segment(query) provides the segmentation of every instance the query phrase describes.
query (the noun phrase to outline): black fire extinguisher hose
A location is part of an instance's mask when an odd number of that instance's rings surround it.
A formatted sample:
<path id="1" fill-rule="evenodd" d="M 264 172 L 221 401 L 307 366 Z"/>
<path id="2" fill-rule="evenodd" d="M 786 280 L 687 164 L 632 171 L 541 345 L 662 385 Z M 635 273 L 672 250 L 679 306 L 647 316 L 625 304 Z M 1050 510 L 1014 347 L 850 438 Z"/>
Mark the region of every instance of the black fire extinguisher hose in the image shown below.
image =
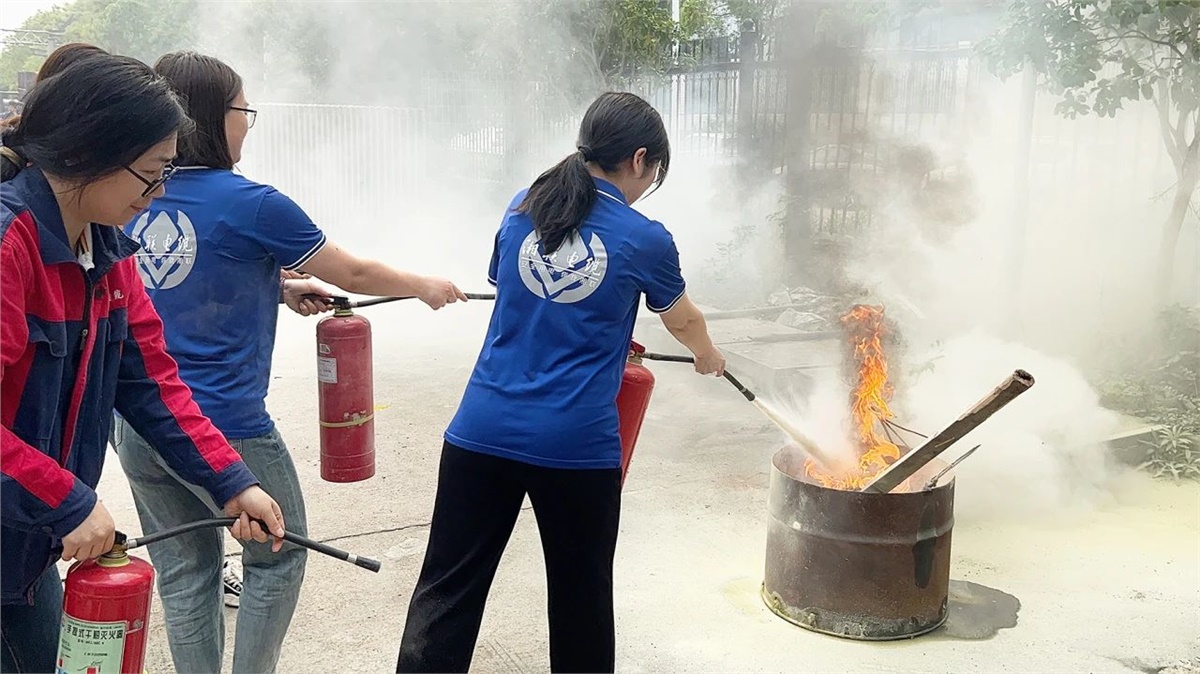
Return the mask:
<path id="1" fill-rule="evenodd" d="M 673 362 L 694 364 L 695 360 L 692 356 L 683 356 L 646 352 L 639 355 L 643 359 L 662 362 Z M 723 375 L 726 380 L 730 383 L 745 397 L 747 401 L 753 402 L 756 398 L 755 394 L 746 387 L 730 372 L 726 370 Z"/>
<path id="2" fill-rule="evenodd" d="M 336 309 L 349 309 L 365 307 L 415 298 L 414 296 L 387 296 L 371 298 L 360 300 L 351 300 L 345 296 L 334 295 L 328 296 L 309 293 L 302 296 L 306 300 L 323 301 L 331 305 Z M 464 293 L 468 300 L 495 300 L 497 296 L 493 293 Z"/>
<path id="3" fill-rule="evenodd" d="M 115 543 L 130 549 L 156 542 L 199 529 L 228 527 L 237 522 L 239 518 L 229 517 L 199 520 L 137 538 L 128 538 L 121 532 L 116 532 Z M 285 531 L 284 540 L 377 573 L 381 567 L 381 563 L 373 559 L 356 555 L 294 533 Z M 266 531 L 268 526 L 260 520 L 255 520 Z"/>

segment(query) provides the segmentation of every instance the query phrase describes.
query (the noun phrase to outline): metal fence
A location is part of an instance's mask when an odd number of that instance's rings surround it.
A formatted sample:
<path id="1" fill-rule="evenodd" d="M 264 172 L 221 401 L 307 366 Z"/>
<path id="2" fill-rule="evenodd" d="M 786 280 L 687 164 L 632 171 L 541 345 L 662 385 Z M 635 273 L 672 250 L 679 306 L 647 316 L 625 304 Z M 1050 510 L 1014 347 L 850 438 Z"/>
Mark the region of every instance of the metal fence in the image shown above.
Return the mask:
<path id="1" fill-rule="evenodd" d="M 339 105 L 259 104 L 257 122 L 248 136 L 243 161 L 238 165 L 250 178 L 270 184 L 291 197 L 318 223 L 336 222 L 352 207 L 357 215 L 373 216 L 384 215 L 393 209 L 397 200 L 419 194 L 427 174 L 426 116 L 420 109 Z"/>
<path id="2" fill-rule="evenodd" d="M 692 72 L 675 72 L 663 77 L 630 82 L 628 89 L 644 98 L 660 112 L 671 138 L 673 152 L 682 156 L 736 157 L 737 92 L 739 73 L 733 69 L 706 69 Z"/>
<path id="3" fill-rule="evenodd" d="M 811 231 L 819 237 L 841 238 L 866 228 L 900 182 L 954 190 L 967 172 L 962 152 L 981 117 L 982 99 L 975 92 L 993 84 L 968 49 L 868 51 L 806 64 L 812 71 L 801 80 L 762 43 L 742 44 L 738 50 L 726 44 L 688 53 L 692 61 L 661 76 L 628 81 L 626 88 L 647 98 L 663 115 L 677 156 L 727 164 L 757 177 L 805 170 Z M 450 181 L 502 191 L 529 181 L 535 172 L 567 152 L 583 109 L 557 98 L 553 83 L 462 78 L 428 83 L 419 109 L 321 105 L 265 105 L 250 136 L 243 166 L 252 177 L 275 185 L 293 196 L 319 222 L 340 216 L 348 202 L 370 212 L 387 213 L 398 199 L 420 194 L 429 181 Z M 1082 190 L 1094 190 L 1096 203 L 1135 190 L 1147 198 L 1170 188 L 1170 167 L 1150 113 L 1128 111 L 1116 120 L 1063 120 L 1053 114 L 1051 97 L 1040 97 L 1031 143 L 1031 205 L 1036 209 L 1066 208 L 1065 198 Z M 800 123 L 788 85 L 799 80 L 811 83 L 807 120 Z"/>
<path id="4" fill-rule="evenodd" d="M 980 73 L 969 52 L 963 49 L 856 52 L 834 45 L 813 50 L 814 57 L 799 64 L 773 60 L 775 49 L 752 34 L 745 34 L 739 50 L 722 45 L 704 52 L 699 62 L 678 67 L 665 76 L 631 82 L 628 88 L 648 99 L 662 114 L 677 153 L 732 163 L 759 175 L 807 170 L 813 232 L 826 237 L 854 232 L 869 223 L 880 191 L 880 182 L 897 171 L 913 170 L 911 146 L 932 145 L 953 149 L 953 139 L 962 135 L 971 86 Z M 798 82 L 809 82 L 808 119 L 803 122 L 787 87 Z M 938 180 L 955 171 L 953 161 L 929 168 L 927 177 Z M 800 77 L 790 68 L 810 69 Z"/>

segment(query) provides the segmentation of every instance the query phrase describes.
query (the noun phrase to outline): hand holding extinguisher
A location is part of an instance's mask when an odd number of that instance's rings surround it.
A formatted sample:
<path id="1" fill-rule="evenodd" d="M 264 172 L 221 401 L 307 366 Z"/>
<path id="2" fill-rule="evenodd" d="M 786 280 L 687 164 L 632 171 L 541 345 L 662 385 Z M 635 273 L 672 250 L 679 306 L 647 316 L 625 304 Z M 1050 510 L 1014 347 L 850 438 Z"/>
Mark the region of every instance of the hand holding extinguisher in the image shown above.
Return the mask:
<path id="1" fill-rule="evenodd" d="M 241 516 L 233 523 L 232 534 L 236 539 L 268 542 L 268 533 L 277 537 L 272 549 L 277 552 L 281 547 L 284 534 L 284 519 L 277 503 L 258 486 L 252 486 L 242 491 L 227 502 L 224 509 L 229 516 Z M 99 557 L 113 548 L 117 532 L 111 515 L 101 501 L 97 499 L 92 511 L 83 522 L 61 540 L 63 548 L 61 557 L 64 561 L 93 559 Z"/>
<path id="2" fill-rule="evenodd" d="M 97 559 L 89 559 L 73 564 L 66 577 L 59 645 L 56 661 L 57 671 L 66 673 L 107 672 L 114 674 L 142 674 L 155 572 L 149 561 L 128 555 L 130 549 L 202 528 L 245 525 L 247 517 L 245 509 L 240 518 L 229 517 L 201 520 L 138 538 L 128 538 L 123 533 L 110 531 L 107 535 L 113 545 Z M 280 536 L 288 541 L 376 572 L 380 570 L 380 563 L 280 529 Z M 254 502 L 259 496 L 241 493 L 246 510 L 261 507 Z M 276 525 L 254 520 L 253 525 L 260 533 L 264 530 L 276 531 Z M 98 502 L 97 507 L 106 516 L 107 512 Z"/>
<path id="3" fill-rule="evenodd" d="M 62 539 L 63 550 L 60 556 L 64 561 L 93 559 L 112 549 L 115 535 L 115 524 L 110 514 L 98 498 L 91 512 L 83 522 Z"/>
<path id="4" fill-rule="evenodd" d="M 281 281 L 281 300 L 291 310 L 303 316 L 311 316 L 332 310 L 331 294 L 322 286 L 316 282 L 308 279 L 288 278 Z"/>

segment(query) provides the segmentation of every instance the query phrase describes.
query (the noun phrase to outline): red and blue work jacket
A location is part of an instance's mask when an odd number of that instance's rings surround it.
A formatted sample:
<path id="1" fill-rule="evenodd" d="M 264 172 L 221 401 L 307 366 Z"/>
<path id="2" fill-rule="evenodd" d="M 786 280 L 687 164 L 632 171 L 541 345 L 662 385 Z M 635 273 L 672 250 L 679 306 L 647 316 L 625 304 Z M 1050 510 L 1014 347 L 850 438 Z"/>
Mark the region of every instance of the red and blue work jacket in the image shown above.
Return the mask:
<path id="1" fill-rule="evenodd" d="M 100 477 L 114 408 L 159 451 L 178 475 L 206 489 L 219 504 L 258 482 L 222 435 L 200 411 L 166 351 L 161 322 L 148 297 L 131 256 L 140 248 L 117 228 L 91 224 L 93 268 L 86 271 L 69 245 L 58 203 L 43 173 L 30 167 L 0 186 L 0 413 L 2 424 L 0 475 L 0 582 L 3 604 L 30 602 L 35 581 L 60 557 L 61 540 L 85 520 L 98 500 L 94 490 Z"/>

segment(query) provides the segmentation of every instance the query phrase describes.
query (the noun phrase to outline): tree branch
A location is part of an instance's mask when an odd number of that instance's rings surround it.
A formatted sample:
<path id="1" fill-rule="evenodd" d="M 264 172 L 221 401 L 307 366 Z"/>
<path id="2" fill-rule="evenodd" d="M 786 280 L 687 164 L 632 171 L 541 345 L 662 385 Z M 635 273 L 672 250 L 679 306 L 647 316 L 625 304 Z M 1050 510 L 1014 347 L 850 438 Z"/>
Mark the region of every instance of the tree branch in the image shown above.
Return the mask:
<path id="1" fill-rule="evenodd" d="M 1196 120 L 1197 126 L 1193 128 L 1193 136 L 1191 141 L 1188 146 L 1188 151 L 1192 156 L 1195 161 L 1196 156 L 1200 156 L 1200 115 L 1198 115 Z"/>
<path id="2" fill-rule="evenodd" d="M 1138 36 L 1147 41 L 1158 45 L 1167 47 L 1181 59 L 1185 58 L 1184 53 L 1180 51 L 1176 44 L 1155 39 L 1136 29 L 1133 34 Z"/>
<path id="3" fill-rule="evenodd" d="M 1182 166 L 1183 160 L 1182 147 L 1178 144 L 1169 117 L 1170 94 L 1165 79 L 1159 79 L 1158 84 L 1158 95 L 1153 99 L 1158 115 L 1160 132 L 1169 155 L 1177 168 Z"/>
<path id="4" fill-rule="evenodd" d="M 1079 47 L 1093 46 L 1112 41 L 1120 40 L 1129 34 L 1124 35 L 1110 36 L 1076 43 Z"/>
<path id="5" fill-rule="evenodd" d="M 1174 129 L 1177 147 L 1184 148 L 1189 146 L 1186 136 L 1186 128 L 1188 121 L 1188 113 L 1180 109 L 1178 117 L 1178 122 Z"/>

